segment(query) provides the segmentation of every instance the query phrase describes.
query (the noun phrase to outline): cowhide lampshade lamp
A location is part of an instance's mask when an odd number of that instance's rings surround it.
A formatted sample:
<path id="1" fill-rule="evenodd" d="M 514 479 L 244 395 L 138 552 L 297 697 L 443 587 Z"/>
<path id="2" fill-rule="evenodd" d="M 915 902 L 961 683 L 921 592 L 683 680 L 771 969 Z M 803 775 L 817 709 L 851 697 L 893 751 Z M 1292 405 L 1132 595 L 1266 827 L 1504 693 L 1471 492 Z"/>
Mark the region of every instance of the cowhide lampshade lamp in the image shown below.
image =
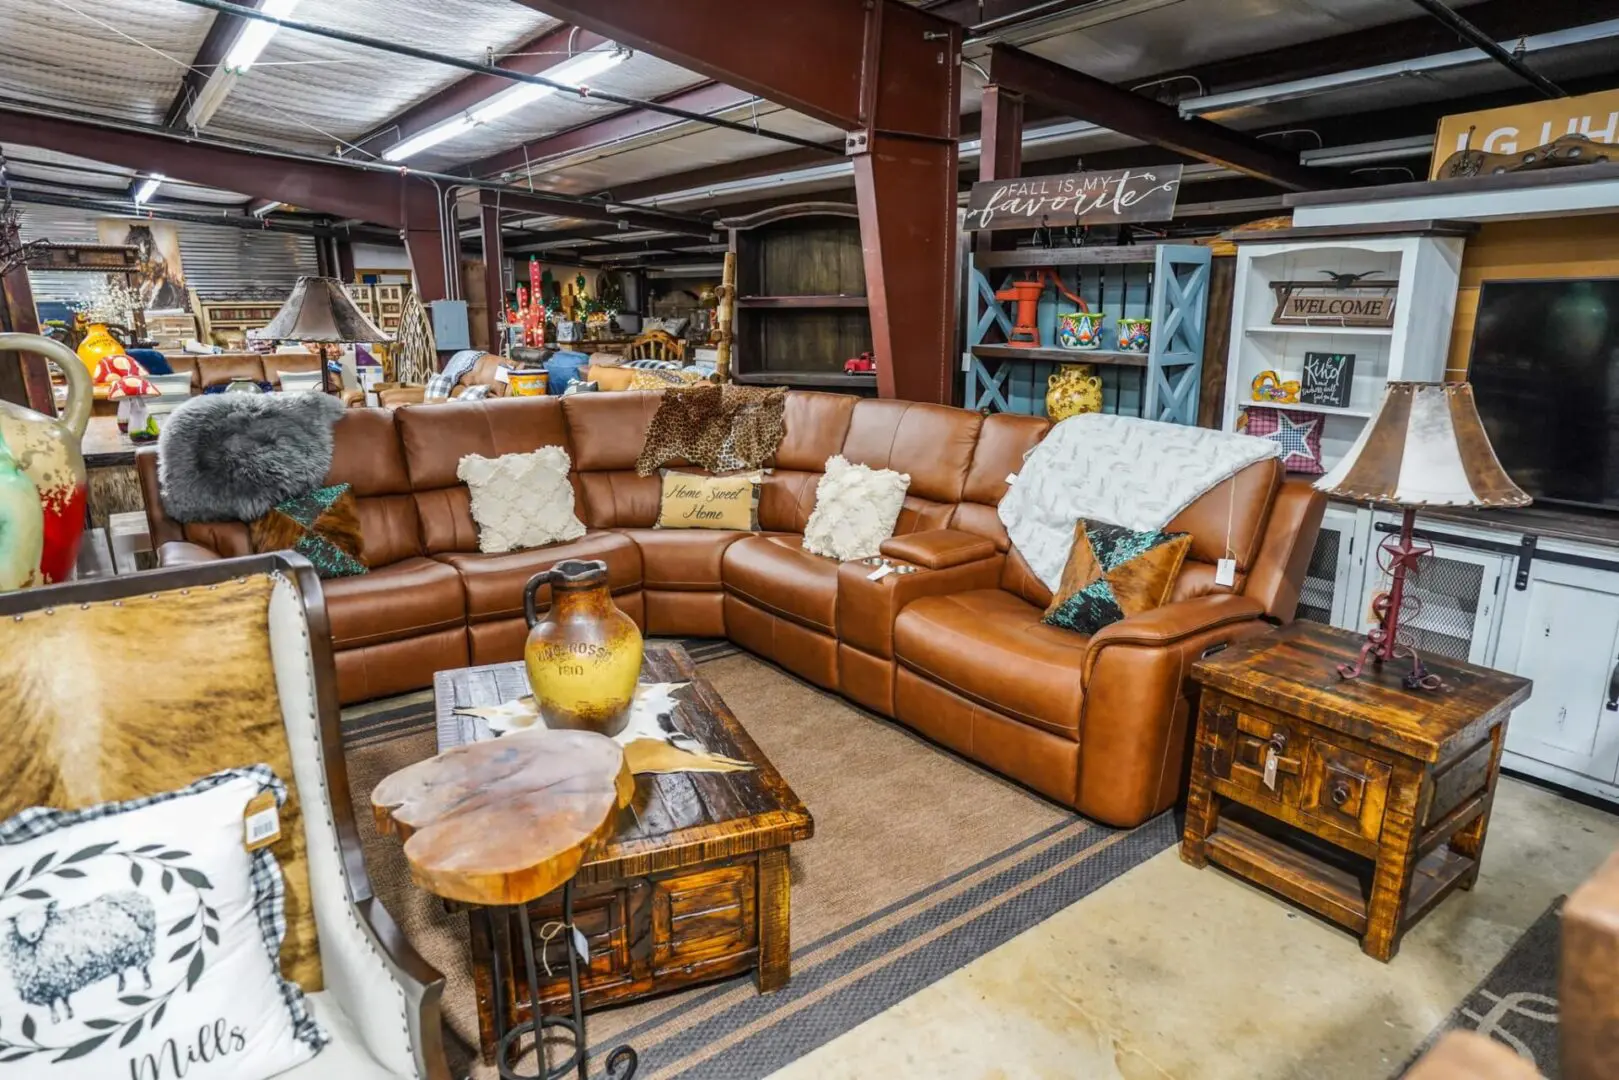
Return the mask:
<path id="1" fill-rule="evenodd" d="M 1420 558 L 1431 553 L 1431 545 L 1412 539 L 1416 510 L 1426 507 L 1508 508 L 1528 505 L 1531 499 L 1504 473 L 1478 415 L 1470 383 L 1389 382 L 1381 407 L 1342 460 L 1314 485 L 1319 490 L 1344 499 L 1403 510 L 1401 529 L 1381 545 L 1392 585 L 1373 602 L 1380 624 L 1371 629 L 1356 664 L 1337 669 L 1343 678 L 1358 678 L 1368 661 L 1375 663 L 1408 656 L 1413 666 L 1403 681 L 1408 688 L 1436 689 L 1439 681 L 1426 671 L 1414 646 L 1398 640 L 1402 622 L 1414 615 L 1412 598 L 1407 595 L 1408 577 L 1418 574 Z"/>
<path id="2" fill-rule="evenodd" d="M 261 333 L 264 337 L 277 341 L 311 342 L 325 344 L 364 344 L 390 341 L 389 335 L 374 325 L 355 305 L 338 279 L 329 277 L 308 276 L 298 279 L 287 301 Z M 322 388 L 326 387 L 327 359 L 321 356 Z"/>

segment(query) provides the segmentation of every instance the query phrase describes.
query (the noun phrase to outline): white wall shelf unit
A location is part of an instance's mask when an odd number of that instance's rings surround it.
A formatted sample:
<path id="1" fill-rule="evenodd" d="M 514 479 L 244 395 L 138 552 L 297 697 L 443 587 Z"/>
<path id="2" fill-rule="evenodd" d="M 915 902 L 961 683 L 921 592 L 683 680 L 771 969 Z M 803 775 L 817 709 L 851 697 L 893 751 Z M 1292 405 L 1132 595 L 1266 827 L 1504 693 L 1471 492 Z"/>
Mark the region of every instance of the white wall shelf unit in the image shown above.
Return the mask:
<path id="1" fill-rule="evenodd" d="M 1252 400 L 1252 382 L 1264 371 L 1275 371 L 1281 381 L 1300 380 L 1307 352 L 1352 353 L 1354 362 L 1349 404 L 1341 408 L 1297 404 L 1275 406 L 1289 411 L 1322 413 L 1322 460 L 1329 469 L 1346 453 L 1381 402 L 1387 381 L 1396 380 L 1438 381 L 1443 378 L 1458 285 L 1464 237 L 1447 233 L 1407 232 L 1303 236 L 1318 230 L 1287 230 L 1271 233 L 1233 234 L 1238 246 L 1231 335 L 1223 426 L 1238 431 L 1246 410 L 1275 404 Z M 1397 282 L 1392 326 L 1275 325 L 1271 320 L 1277 305 L 1274 281 L 1329 281 L 1328 274 L 1367 274 Z"/>

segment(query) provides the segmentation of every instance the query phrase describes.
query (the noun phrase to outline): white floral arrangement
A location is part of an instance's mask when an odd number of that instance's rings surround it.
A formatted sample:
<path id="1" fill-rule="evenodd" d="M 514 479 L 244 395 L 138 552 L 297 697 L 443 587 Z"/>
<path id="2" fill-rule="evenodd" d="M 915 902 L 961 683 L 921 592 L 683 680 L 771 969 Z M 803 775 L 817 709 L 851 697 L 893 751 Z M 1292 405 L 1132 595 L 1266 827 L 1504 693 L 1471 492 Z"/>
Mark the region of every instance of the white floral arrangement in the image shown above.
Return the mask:
<path id="1" fill-rule="evenodd" d="M 127 327 L 133 320 L 134 313 L 144 309 L 144 301 L 139 291 L 123 283 L 110 279 L 106 279 L 92 287 L 89 297 L 69 305 L 88 323 L 107 323 Z"/>

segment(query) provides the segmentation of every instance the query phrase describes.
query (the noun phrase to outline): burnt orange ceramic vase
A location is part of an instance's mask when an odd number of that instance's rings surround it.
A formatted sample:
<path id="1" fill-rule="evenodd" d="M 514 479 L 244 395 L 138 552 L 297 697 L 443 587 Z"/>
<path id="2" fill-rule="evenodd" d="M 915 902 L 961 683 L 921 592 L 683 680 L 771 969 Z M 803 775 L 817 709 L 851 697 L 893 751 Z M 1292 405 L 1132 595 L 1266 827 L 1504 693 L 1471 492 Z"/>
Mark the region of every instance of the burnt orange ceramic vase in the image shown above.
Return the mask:
<path id="1" fill-rule="evenodd" d="M 635 622 L 615 605 L 609 591 L 607 563 L 600 561 L 566 560 L 530 579 L 524 590 L 524 608 L 529 630 L 524 653 L 527 675 L 538 706 L 549 727 L 590 730 L 608 736 L 617 735 L 628 723 L 630 706 L 643 659 L 643 638 Z M 553 600 L 544 622 L 536 614 L 536 594 L 549 584 Z"/>

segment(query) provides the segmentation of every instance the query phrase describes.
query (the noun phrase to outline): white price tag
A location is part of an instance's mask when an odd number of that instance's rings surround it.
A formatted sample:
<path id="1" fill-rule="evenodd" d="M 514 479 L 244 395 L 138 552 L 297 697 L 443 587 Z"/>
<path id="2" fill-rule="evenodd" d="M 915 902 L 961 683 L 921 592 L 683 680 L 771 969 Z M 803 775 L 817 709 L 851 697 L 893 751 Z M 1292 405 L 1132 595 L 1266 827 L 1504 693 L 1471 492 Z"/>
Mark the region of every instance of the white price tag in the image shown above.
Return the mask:
<path id="1" fill-rule="evenodd" d="M 511 369 L 503 365 L 498 366 L 494 375 L 494 382 L 503 384 L 509 383 L 511 375 Z"/>
<path id="2" fill-rule="evenodd" d="M 583 962 L 588 964 L 590 959 L 590 951 L 587 939 L 577 927 L 571 927 L 571 935 L 573 948 Z"/>
<path id="3" fill-rule="evenodd" d="M 1215 580 L 1216 585 L 1227 587 L 1235 586 L 1236 560 L 1228 558 L 1222 558 L 1217 561 Z"/>
<path id="4" fill-rule="evenodd" d="M 1267 752 L 1264 764 L 1263 781 L 1267 788 L 1274 791 L 1276 787 L 1278 764 L 1278 754 L 1274 748 L 1269 748 Z"/>
<path id="5" fill-rule="evenodd" d="M 884 577 L 894 572 L 894 566 L 885 563 L 867 575 L 868 580 L 873 581 L 879 581 Z"/>
<path id="6" fill-rule="evenodd" d="M 273 792 L 265 791 L 254 797 L 247 805 L 244 811 L 244 845 L 247 851 L 254 851 L 273 843 L 280 837 L 279 815 Z"/>
<path id="7" fill-rule="evenodd" d="M 1005 478 L 1005 482 L 1009 485 L 1015 484 L 1018 478 L 1018 474 L 1012 473 Z"/>

